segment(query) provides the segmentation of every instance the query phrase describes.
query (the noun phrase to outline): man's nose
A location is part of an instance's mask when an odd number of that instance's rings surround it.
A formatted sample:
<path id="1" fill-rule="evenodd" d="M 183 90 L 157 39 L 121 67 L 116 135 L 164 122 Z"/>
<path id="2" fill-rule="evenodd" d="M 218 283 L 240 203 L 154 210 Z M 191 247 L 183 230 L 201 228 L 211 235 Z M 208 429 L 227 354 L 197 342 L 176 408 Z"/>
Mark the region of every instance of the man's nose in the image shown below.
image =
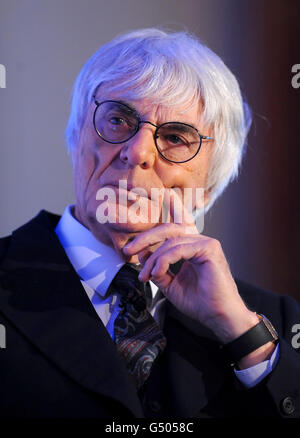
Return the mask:
<path id="1" fill-rule="evenodd" d="M 130 139 L 125 143 L 121 151 L 120 155 L 120 159 L 125 163 L 132 167 L 139 166 L 145 169 L 149 168 L 153 166 L 157 155 L 157 150 L 155 145 L 154 134 L 154 128 L 148 125 L 142 125 L 137 133 Z"/>

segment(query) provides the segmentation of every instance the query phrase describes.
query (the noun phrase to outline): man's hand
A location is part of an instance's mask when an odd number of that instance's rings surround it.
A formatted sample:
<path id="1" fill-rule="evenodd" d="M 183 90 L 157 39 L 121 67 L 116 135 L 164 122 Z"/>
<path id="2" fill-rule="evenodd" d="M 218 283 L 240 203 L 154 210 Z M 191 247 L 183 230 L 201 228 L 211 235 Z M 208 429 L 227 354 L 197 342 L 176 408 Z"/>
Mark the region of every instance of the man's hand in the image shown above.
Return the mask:
<path id="1" fill-rule="evenodd" d="M 185 220 L 182 224 L 166 223 L 146 231 L 135 237 L 123 250 L 126 255 L 138 255 L 140 261 L 143 266 L 139 277 L 141 281 L 153 281 L 162 291 L 166 297 L 182 312 L 188 316 L 199 321 L 214 332 L 221 342 L 227 343 L 244 333 L 259 322 L 258 316 L 247 308 L 239 294 L 221 246 L 217 240 L 199 234 L 196 228 L 191 226 L 191 219 L 185 210 Z M 169 266 L 181 260 L 185 260 L 179 273 L 175 275 L 169 271 Z M 268 349 L 265 354 L 259 356 L 257 363 L 266 358 L 272 350 Z M 243 360 L 244 368 L 253 364 L 249 354 L 250 361 Z M 150 246 L 160 244 L 154 252 L 149 251 Z"/>

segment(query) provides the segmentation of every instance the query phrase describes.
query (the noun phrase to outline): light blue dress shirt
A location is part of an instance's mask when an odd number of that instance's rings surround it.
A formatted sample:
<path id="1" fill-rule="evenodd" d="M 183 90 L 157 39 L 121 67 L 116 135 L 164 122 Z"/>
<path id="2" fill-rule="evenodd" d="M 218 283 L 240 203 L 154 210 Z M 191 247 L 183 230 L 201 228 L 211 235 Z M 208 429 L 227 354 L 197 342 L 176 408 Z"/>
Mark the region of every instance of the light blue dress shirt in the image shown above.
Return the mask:
<path id="1" fill-rule="evenodd" d="M 72 213 L 73 205 L 68 205 L 65 210 L 55 230 L 58 237 L 72 265 L 79 276 L 84 289 L 94 308 L 113 340 L 114 338 L 114 322 L 120 310 L 120 296 L 117 294 L 106 294 L 109 286 L 114 277 L 125 263 L 121 256 L 112 248 L 99 241 L 89 230 L 76 220 Z M 249 388 L 254 386 L 258 383 L 272 371 L 276 364 L 279 356 L 279 344 L 278 344 L 270 359 L 254 366 L 243 370 L 234 370 L 237 377 L 245 386 Z M 150 281 L 153 299 L 153 305 L 149 310 L 160 326 L 163 327 L 165 297 L 158 299 L 157 293 L 158 287 Z"/>

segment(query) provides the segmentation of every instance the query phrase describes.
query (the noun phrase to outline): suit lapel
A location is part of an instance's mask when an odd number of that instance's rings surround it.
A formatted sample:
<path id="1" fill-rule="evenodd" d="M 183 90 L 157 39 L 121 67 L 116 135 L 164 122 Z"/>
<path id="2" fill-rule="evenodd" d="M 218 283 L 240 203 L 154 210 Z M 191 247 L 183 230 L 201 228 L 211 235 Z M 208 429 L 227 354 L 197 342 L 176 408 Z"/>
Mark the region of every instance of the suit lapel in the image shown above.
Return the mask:
<path id="1" fill-rule="evenodd" d="M 36 218 L 13 233 L 10 247 L 5 261 L 1 264 L 0 281 L 3 289 L 0 295 L 1 310 L 29 340 L 46 356 L 75 381 L 85 388 L 99 394 L 114 398 L 129 410 L 134 416 L 143 417 L 143 412 L 133 383 L 115 346 L 85 293 L 76 273 L 70 263 L 54 232 L 54 227 L 60 217 L 42 211 Z"/>
<path id="2" fill-rule="evenodd" d="M 188 318 L 180 312 L 169 302 L 167 302 L 164 332 L 167 338 L 168 344 L 166 349 L 164 358 L 165 378 L 168 383 L 168 389 L 170 409 L 173 414 L 179 417 L 210 416 L 209 411 L 210 411 L 209 404 L 217 395 L 224 383 L 224 359 L 220 353 L 219 342 L 212 332 L 200 324 Z"/>

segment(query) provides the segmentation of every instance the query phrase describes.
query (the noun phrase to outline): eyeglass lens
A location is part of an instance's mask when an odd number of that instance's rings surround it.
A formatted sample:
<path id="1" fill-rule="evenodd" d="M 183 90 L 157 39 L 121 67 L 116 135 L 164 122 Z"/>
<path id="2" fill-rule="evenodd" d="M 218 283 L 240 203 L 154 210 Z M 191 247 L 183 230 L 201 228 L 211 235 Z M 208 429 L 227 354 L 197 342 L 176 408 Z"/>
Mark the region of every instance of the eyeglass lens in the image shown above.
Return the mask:
<path id="1" fill-rule="evenodd" d="M 107 101 L 100 104 L 97 108 L 94 121 L 96 129 L 101 137 L 105 140 L 112 143 L 119 143 L 124 142 L 136 134 L 139 128 L 141 122 L 135 111 L 126 105 L 117 102 Z M 196 129 L 189 125 L 178 122 L 168 122 L 159 126 L 156 132 L 155 138 L 156 144 L 160 152 L 166 159 L 177 162 L 185 161 L 192 158 L 199 150 L 201 139 Z"/>

